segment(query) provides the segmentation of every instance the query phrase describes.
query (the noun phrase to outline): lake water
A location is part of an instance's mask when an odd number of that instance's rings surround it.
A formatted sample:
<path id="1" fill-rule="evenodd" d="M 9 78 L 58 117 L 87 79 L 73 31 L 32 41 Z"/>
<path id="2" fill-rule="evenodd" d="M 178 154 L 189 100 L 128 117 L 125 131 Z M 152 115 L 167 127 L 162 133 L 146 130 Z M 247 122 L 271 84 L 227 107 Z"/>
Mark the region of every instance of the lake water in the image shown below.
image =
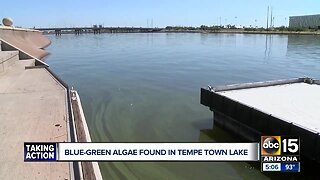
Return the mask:
<path id="1" fill-rule="evenodd" d="M 71 86 L 78 90 L 81 97 L 86 118 L 93 141 L 98 142 L 233 142 L 238 140 L 225 131 L 217 127 L 213 127 L 212 112 L 200 104 L 200 88 L 209 85 L 222 85 L 236 83 L 282 79 L 308 76 L 315 78 L 320 78 L 320 38 L 316 36 L 258 35 L 226 34 L 158 33 L 158 34 L 94 34 L 50 36 L 52 43 L 47 49 L 51 54 L 46 60 L 52 70 Z M 170 162 L 156 163 L 118 163 L 99 163 L 104 179 L 236 179 L 266 179 L 271 177 L 262 174 L 255 164 L 251 164 L 240 162 L 229 163 L 225 162 L 185 163 Z"/>

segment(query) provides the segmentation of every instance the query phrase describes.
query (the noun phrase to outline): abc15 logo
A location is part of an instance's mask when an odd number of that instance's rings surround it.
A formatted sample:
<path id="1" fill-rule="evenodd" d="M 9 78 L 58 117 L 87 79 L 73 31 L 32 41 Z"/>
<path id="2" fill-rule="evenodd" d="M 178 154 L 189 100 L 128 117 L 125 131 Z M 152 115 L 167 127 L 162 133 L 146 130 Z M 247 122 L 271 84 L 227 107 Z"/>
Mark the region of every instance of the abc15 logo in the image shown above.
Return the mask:
<path id="1" fill-rule="evenodd" d="M 286 155 L 299 155 L 300 151 L 300 138 L 296 136 L 261 136 L 261 155 L 263 156 Z"/>

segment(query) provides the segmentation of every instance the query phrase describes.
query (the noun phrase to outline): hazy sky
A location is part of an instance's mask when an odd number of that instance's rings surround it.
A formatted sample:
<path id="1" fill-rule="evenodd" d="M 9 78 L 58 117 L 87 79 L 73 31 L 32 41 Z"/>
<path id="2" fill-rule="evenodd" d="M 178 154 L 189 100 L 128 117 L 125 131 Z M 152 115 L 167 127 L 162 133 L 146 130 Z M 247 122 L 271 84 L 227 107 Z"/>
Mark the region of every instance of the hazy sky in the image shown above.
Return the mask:
<path id="1" fill-rule="evenodd" d="M 222 24 L 233 24 L 249 26 L 266 26 L 266 21 L 267 5 L 273 6 L 273 14 L 275 18 L 275 26 L 288 25 L 288 17 L 294 15 L 320 14 L 320 0 L 133 0 L 53 0 L 49 1 L 31 0 L 3 0 L 1 3 L 0 18 L 7 17 L 11 17 L 14 21 L 14 26 L 33 27 L 54 27 L 90 26 L 93 24 L 102 24 L 105 26 L 125 26 L 150 27 L 153 19 L 153 27 L 164 27 L 168 25 L 195 26 L 220 24 L 220 16 Z"/>

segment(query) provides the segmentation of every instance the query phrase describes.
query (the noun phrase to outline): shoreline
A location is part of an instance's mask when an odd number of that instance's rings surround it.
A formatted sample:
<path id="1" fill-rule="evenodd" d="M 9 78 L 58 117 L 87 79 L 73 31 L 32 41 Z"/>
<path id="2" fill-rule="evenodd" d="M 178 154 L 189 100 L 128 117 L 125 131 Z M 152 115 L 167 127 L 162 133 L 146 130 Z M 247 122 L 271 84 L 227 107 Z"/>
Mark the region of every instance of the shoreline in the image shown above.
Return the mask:
<path id="1" fill-rule="evenodd" d="M 310 31 L 247 31 L 242 29 L 238 29 L 230 30 L 225 29 L 221 30 L 163 30 L 159 32 L 172 33 L 211 33 L 220 33 L 239 34 L 262 34 L 279 35 L 320 35 L 320 31 L 308 32 Z"/>
<path id="2" fill-rule="evenodd" d="M 241 34 L 264 34 L 269 35 L 267 34 L 274 35 L 320 35 L 320 29 L 298 30 L 294 30 L 276 29 L 278 28 L 273 29 L 269 29 L 257 28 L 259 29 L 252 28 L 238 29 L 216 28 L 209 29 L 193 28 L 183 28 L 185 27 L 179 28 L 180 27 L 174 28 L 154 28 L 132 27 L 98 27 L 100 28 L 94 27 L 72 27 L 74 28 L 67 27 L 62 28 L 43 28 L 33 29 L 33 30 L 41 32 L 44 34 L 53 34 L 57 35 L 66 34 L 75 34 L 77 35 L 91 33 L 95 34 L 108 33 L 205 33 L 218 33 Z M 26 30 L 21 28 L 8 28 L 6 29 L 21 30 Z"/>
<path id="3" fill-rule="evenodd" d="M 275 35 L 320 35 L 320 31 L 313 31 L 315 32 L 307 31 L 260 31 L 256 31 L 238 30 L 229 30 L 225 29 L 221 30 L 170 30 L 162 29 L 157 31 L 143 32 L 120 32 L 122 31 L 116 32 L 110 32 L 101 30 L 101 34 L 106 33 L 195 33 L 212 34 L 216 33 L 235 34 L 256 34 Z M 75 34 L 75 32 L 71 30 L 67 30 L 69 31 L 62 31 L 61 34 Z M 51 34 L 55 34 L 55 32 L 53 31 L 41 31 L 46 35 Z M 94 32 L 88 32 L 90 31 L 86 32 L 79 33 L 82 34 L 94 34 Z"/>

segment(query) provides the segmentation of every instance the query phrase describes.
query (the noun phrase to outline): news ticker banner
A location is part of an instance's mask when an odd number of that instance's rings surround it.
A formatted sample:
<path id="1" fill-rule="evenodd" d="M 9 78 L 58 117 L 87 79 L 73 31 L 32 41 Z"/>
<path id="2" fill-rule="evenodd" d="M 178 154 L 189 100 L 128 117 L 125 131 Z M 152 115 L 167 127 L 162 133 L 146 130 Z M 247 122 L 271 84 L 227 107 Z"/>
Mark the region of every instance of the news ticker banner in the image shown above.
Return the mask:
<path id="1" fill-rule="evenodd" d="M 259 161 L 260 156 L 259 153 L 259 143 L 44 143 L 26 142 L 24 145 L 24 162 L 37 161 Z"/>

